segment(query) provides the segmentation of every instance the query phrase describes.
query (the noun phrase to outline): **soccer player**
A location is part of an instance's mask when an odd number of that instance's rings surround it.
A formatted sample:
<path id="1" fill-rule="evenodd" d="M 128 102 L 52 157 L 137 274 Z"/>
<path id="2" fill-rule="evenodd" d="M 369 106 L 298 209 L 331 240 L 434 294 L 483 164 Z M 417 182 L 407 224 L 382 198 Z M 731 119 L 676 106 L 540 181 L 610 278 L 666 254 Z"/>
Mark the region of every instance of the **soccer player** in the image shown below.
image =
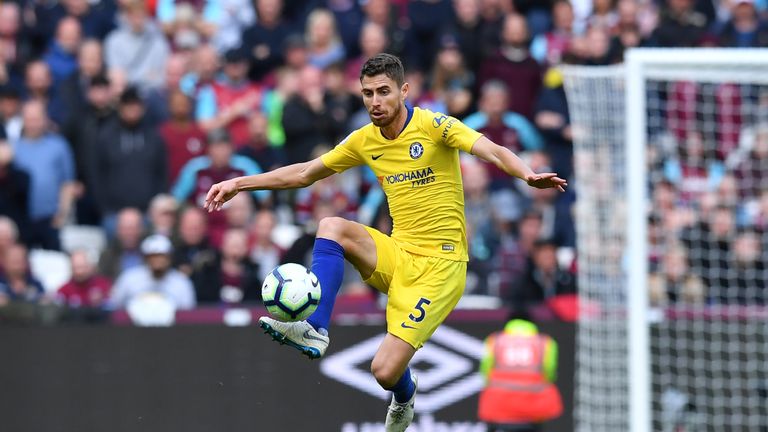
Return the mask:
<path id="1" fill-rule="evenodd" d="M 454 118 L 407 105 L 409 85 L 405 83 L 402 62 L 393 55 L 379 54 L 366 61 L 361 70 L 362 97 L 372 123 L 353 132 L 332 150 L 316 159 L 283 167 L 263 174 L 236 178 L 212 185 L 203 206 L 210 211 L 221 209 L 224 203 L 242 191 L 306 187 L 321 179 L 355 166 L 367 164 L 376 174 L 387 197 L 394 227 L 391 237 L 365 225 L 337 217 L 325 218 L 320 222 L 313 251 L 312 271 L 320 281 L 322 294 L 318 309 L 304 322 L 281 322 L 264 316 L 259 323 L 273 338 L 299 350 L 311 358 L 321 358 L 329 344 L 328 329 L 332 310 L 342 279 L 344 257 L 353 264 L 367 283 L 389 296 L 386 311 L 387 333 L 372 361 L 371 370 L 378 384 L 394 393 L 386 418 L 386 431 L 404 432 L 414 417 L 413 409 L 417 382 L 408 365 L 415 352 L 423 345 L 456 305 L 463 293 L 468 261 L 462 183 L 458 150 L 473 154 L 537 188 L 556 188 L 562 192 L 568 184 L 554 173 L 535 173 L 511 151 L 494 143 Z"/>

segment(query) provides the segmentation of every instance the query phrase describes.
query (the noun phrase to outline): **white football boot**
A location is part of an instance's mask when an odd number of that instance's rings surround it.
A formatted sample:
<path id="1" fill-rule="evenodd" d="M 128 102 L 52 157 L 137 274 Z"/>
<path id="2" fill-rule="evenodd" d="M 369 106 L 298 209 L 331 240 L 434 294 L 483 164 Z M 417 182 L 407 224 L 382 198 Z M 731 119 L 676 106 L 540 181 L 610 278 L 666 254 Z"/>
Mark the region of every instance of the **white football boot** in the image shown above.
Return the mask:
<path id="1" fill-rule="evenodd" d="M 317 359 L 323 356 L 329 344 L 329 337 L 321 334 L 311 325 L 306 321 L 288 322 L 279 321 L 269 317 L 264 316 L 259 319 L 259 324 L 275 341 L 292 347 L 300 351 L 311 359 Z"/>
<path id="2" fill-rule="evenodd" d="M 414 403 L 418 387 L 418 381 L 416 375 L 411 372 L 411 379 L 413 380 L 415 388 L 414 393 L 409 401 L 402 403 L 398 403 L 393 394 L 388 410 L 385 423 L 385 432 L 405 432 L 412 421 L 414 416 Z"/>

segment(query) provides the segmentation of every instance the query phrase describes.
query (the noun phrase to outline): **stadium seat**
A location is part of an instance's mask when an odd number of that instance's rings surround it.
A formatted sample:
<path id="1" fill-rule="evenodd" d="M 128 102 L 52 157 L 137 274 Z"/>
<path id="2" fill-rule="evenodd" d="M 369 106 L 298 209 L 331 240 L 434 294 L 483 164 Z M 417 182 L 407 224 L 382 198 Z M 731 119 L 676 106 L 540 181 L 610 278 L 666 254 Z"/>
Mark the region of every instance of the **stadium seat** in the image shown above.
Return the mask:
<path id="1" fill-rule="evenodd" d="M 29 254 L 30 269 L 32 273 L 42 284 L 47 294 L 54 292 L 70 279 L 71 275 L 71 269 L 68 255 L 62 252 L 38 249 L 33 249 Z"/>

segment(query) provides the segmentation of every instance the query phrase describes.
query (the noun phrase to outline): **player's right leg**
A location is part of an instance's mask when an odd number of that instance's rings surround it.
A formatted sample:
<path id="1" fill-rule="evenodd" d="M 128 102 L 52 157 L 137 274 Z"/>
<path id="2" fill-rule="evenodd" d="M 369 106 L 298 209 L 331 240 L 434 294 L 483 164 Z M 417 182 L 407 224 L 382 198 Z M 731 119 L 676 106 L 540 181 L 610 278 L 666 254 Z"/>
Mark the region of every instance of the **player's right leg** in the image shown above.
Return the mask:
<path id="1" fill-rule="evenodd" d="M 329 343 L 328 328 L 336 297 L 342 282 L 345 256 L 359 271 L 365 280 L 375 271 L 377 260 L 377 247 L 371 235 L 363 225 L 337 217 L 329 217 L 321 220 L 319 225 L 313 252 L 312 272 L 317 276 L 321 287 L 321 298 L 317 309 L 306 321 L 294 322 L 283 322 L 267 317 L 260 317 L 260 326 L 276 340 L 299 350 L 310 358 L 318 358 L 323 356 Z"/>

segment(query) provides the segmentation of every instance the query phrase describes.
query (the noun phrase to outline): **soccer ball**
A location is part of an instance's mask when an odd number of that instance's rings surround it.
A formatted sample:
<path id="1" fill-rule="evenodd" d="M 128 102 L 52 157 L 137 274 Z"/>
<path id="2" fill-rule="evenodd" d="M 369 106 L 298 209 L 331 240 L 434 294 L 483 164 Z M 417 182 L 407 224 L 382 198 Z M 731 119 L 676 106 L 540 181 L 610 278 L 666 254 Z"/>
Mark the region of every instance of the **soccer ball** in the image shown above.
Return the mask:
<path id="1" fill-rule="evenodd" d="M 320 299 L 321 289 L 317 276 L 308 269 L 300 264 L 288 263 L 279 266 L 272 270 L 265 279 L 262 288 L 262 298 L 268 312 L 275 318 L 282 321 L 301 321 L 310 316 L 316 309 Z"/>

